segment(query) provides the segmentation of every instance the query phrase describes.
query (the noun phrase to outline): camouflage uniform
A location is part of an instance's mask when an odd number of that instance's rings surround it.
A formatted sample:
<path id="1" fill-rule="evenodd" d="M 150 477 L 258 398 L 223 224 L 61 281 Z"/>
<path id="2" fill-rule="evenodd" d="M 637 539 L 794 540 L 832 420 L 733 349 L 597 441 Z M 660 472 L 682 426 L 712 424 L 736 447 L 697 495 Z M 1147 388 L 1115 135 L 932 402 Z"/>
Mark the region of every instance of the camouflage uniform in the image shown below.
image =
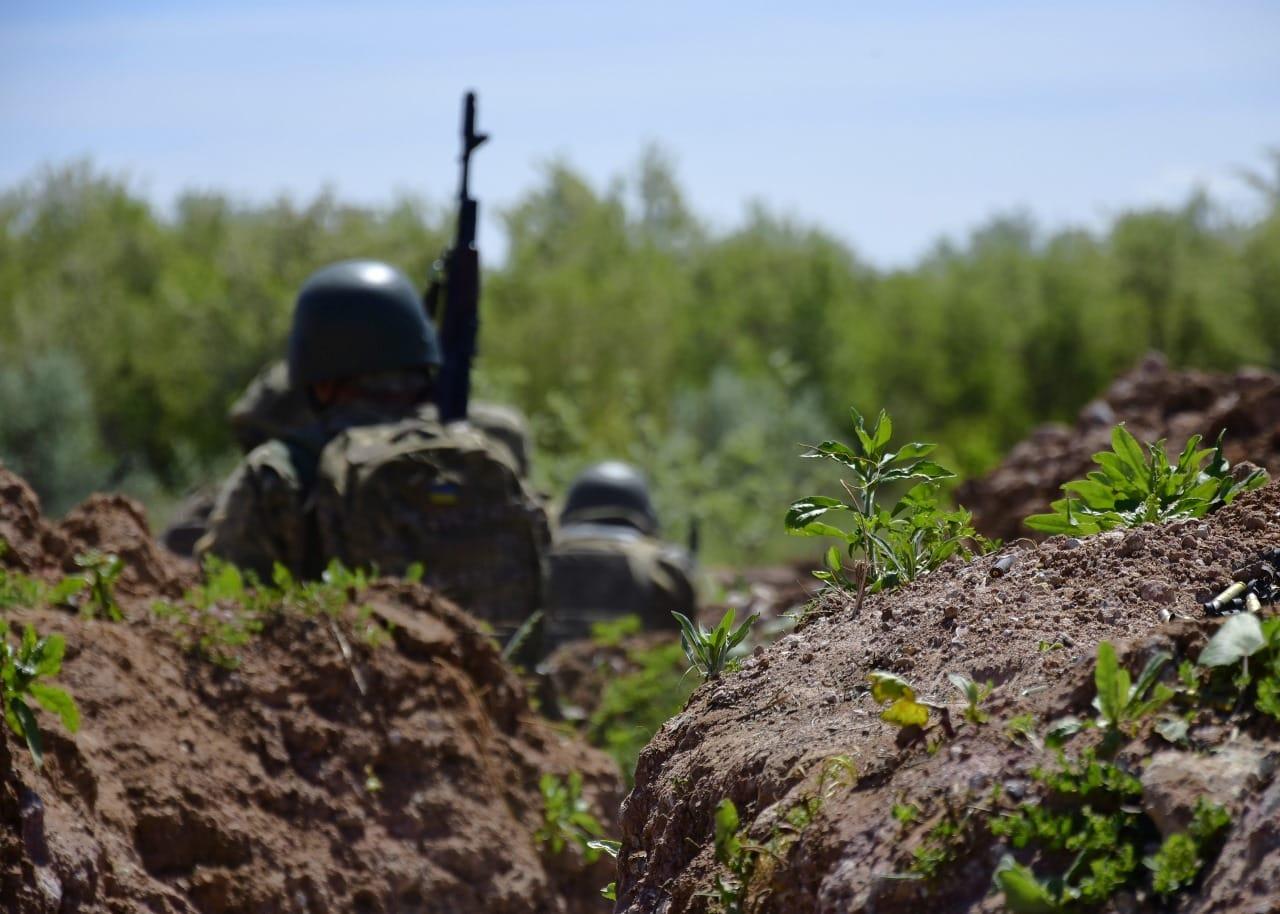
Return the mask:
<path id="1" fill-rule="evenodd" d="M 315 425 L 317 417 L 306 397 L 290 384 L 287 364 L 282 360 L 270 365 L 256 376 L 229 410 L 228 419 L 233 435 L 245 454 L 274 439 L 282 439 Z M 521 476 L 528 479 L 530 465 L 530 434 L 527 421 L 518 409 L 500 404 L 478 401 L 470 404 L 467 422 L 508 450 Z M 179 555 L 193 556 L 198 539 L 207 532 L 218 491 L 217 487 L 205 485 L 190 493 L 174 512 L 160 539 L 167 548 Z M 426 406 L 420 411 L 425 418 L 434 418 L 434 407 Z"/>
<path id="2" fill-rule="evenodd" d="M 385 264 L 354 260 L 323 269 L 309 279 L 299 296 L 290 343 L 289 380 L 263 376 L 258 396 L 277 390 L 282 379 L 293 387 L 340 382 L 349 395 L 323 411 L 311 425 L 279 435 L 252 449 L 219 492 L 206 534 L 197 542 L 197 555 L 214 555 L 269 579 L 277 562 L 299 577 L 316 577 L 330 560 L 398 576 L 420 563 L 424 580 L 502 633 L 511 631 L 541 604 L 549 534 L 545 511 L 527 490 L 510 449 L 464 422 L 442 427 L 431 404 L 406 405 L 426 395 L 430 369 L 441 364 L 437 341 L 408 279 Z"/>
<path id="3" fill-rule="evenodd" d="M 568 641 L 589 637 L 592 624 L 626 615 L 638 616 L 646 630 L 677 629 L 672 610 L 692 616 L 696 608 L 692 557 L 682 549 L 657 538 L 657 523 L 643 478 L 632 467 L 609 462 L 590 469 L 571 486 L 549 559 L 549 579 L 543 642 L 547 652 Z"/>

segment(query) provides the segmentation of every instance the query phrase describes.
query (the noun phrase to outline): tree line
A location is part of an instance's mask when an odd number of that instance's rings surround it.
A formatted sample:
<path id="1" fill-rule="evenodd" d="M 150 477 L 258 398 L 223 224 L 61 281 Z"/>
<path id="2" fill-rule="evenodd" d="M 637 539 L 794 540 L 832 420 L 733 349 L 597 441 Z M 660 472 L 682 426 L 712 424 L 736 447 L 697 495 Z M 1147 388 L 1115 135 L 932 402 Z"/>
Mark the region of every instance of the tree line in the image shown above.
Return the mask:
<path id="1" fill-rule="evenodd" d="M 634 168 L 601 189 L 562 162 L 546 167 L 539 183 L 500 215 L 507 243 L 506 261 L 485 270 L 479 391 L 519 406 L 534 419 L 538 483 L 554 493 L 589 459 L 622 455 L 649 470 L 674 536 L 698 518 L 711 559 L 759 560 L 786 551 L 780 517 L 790 498 L 816 485 L 814 462 L 797 459 L 802 445 L 847 432 L 847 408 L 888 409 L 905 434 L 946 443 L 948 462 L 969 474 L 983 471 L 1038 421 L 1068 418 L 1148 349 L 1162 349 L 1174 364 L 1214 369 L 1280 364 L 1280 156 L 1273 157 L 1276 175 L 1253 175 L 1260 203 L 1256 217 L 1237 219 L 1203 192 L 1176 206 L 1123 212 L 1102 230 L 1042 231 L 1025 215 L 995 217 L 962 240 L 945 240 L 906 269 L 876 269 L 832 233 L 754 205 L 733 229 L 716 232 L 691 208 L 668 160 L 649 150 Z M 217 192 L 189 192 L 161 209 L 126 179 L 81 163 L 47 169 L 0 194 L 0 458 L 30 479 L 54 513 L 103 486 L 137 493 L 161 513 L 189 487 L 223 473 L 236 457 L 223 415 L 257 370 L 282 354 L 295 289 L 316 266 L 353 255 L 387 259 L 423 281 L 450 233 L 450 209 L 408 196 L 378 208 L 347 205 L 326 191 L 310 199 L 246 203 Z"/>

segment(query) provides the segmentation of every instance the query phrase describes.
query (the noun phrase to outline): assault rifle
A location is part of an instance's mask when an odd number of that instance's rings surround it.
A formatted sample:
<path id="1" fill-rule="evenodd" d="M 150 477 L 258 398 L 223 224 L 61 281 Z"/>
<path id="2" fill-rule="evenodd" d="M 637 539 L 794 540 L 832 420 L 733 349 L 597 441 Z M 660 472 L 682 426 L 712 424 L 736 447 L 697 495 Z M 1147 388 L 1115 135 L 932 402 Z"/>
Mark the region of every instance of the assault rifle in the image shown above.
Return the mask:
<path id="1" fill-rule="evenodd" d="M 424 296 L 424 304 L 438 331 L 443 353 L 443 363 L 438 380 L 436 401 L 441 421 L 446 423 L 466 418 L 470 389 L 470 373 L 475 354 L 479 325 L 478 309 L 480 286 L 479 255 L 476 247 L 477 203 L 469 194 L 469 165 L 472 152 L 489 138 L 475 131 L 475 92 L 467 92 L 464 99 L 460 163 L 461 171 L 457 225 L 453 244 L 433 266 L 433 278 Z"/>

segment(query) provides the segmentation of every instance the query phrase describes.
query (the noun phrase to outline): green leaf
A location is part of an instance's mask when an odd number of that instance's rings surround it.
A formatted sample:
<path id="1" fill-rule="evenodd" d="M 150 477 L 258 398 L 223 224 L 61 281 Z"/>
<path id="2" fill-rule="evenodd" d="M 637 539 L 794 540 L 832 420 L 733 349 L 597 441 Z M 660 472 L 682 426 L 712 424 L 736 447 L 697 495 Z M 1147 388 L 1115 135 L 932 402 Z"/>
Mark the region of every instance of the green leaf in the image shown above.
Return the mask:
<path id="1" fill-rule="evenodd" d="M 1114 648 L 1109 642 L 1103 641 L 1098 646 L 1095 673 L 1095 682 L 1097 694 L 1094 700 L 1094 707 L 1100 712 L 1106 723 L 1114 727 L 1120 723 L 1130 695 L 1130 679 L 1128 673 L 1119 665 Z"/>
<path id="2" fill-rule="evenodd" d="M 593 839 L 587 842 L 587 847 L 596 850 L 602 851 L 615 859 L 618 857 L 621 846 L 621 842 L 617 840 L 607 839 Z"/>
<path id="3" fill-rule="evenodd" d="M 872 446 L 875 451 L 879 451 L 888 443 L 892 436 L 893 424 L 886 411 L 882 409 L 879 414 L 872 436 Z"/>
<path id="4" fill-rule="evenodd" d="M 787 529 L 795 531 L 802 530 L 812 523 L 818 518 L 833 510 L 849 510 L 843 501 L 833 498 L 815 495 L 797 501 L 792 504 L 786 515 L 785 524 Z"/>
<path id="5" fill-rule="evenodd" d="M 1053 534 L 1077 535 L 1080 531 L 1078 523 L 1073 519 L 1063 514 L 1053 513 L 1030 515 L 1024 521 L 1025 526 L 1033 530 Z"/>
<path id="6" fill-rule="evenodd" d="M 735 804 L 728 798 L 723 798 L 717 806 L 715 814 L 714 843 L 717 860 L 721 863 L 727 865 L 741 854 L 741 841 L 738 835 L 740 820 Z"/>
<path id="7" fill-rule="evenodd" d="M 1141 479 L 1147 472 L 1147 462 L 1141 446 L 1131 433 L 1121 424 L 1113 428 L 1111 438 L 1113 450 L 1130 470 L 1131 475 L 1127 474 L 1132 479 Z"/>
<path id="8" fill-rule="evenodd" d="M 905 445 L 896 452 L 894 458 L 899 461 L 905 461 L 914 460 L 926 456 L 931 453 L 936 449 L 937 445 L 932 443 L 925 443 L 913 442 Z"/>
<path id="9" fill-rule="evenodd" d="M 1005 897 L 1005 903 L 1008 909 L 1016 914 L 1053 914 L 1063 909 L 1045 884 L 1039 881 L 1032 870 L 1018 863 L 1010 855 L 1005 855 L 1001 860 L 994 874 L 995 881 Z"/>
<path id="10" fill-rule="evenodd" d="M 1058 748 L 1084 728 L 1084 723 L 1078 718 L 1070 714 L 1050 722 L 1045 732 L 1045 745 L 1049 748 Z"/>
<path id="11" fill-rule="evenodd" d="M 1267 645 L 1258 617 L 1251 613 L 1241 613 L 1228 618 L 1218 630 L 1202 652 L 1197 662 L 1201 666 L 1209 667 L 1230 666 L 1251 655 Z"/>
<path id="12" fill-rule="evenodd" d="M 35 664 L 35 674 L 39 676 L 55 676 L 60 672 L 65 652 L 65 640 L 61 634 L 54 634 L 42 639 L 41 648 L 36 652 L 38 656 L 34 658 Z"/>
<path id="13" fill-rule="evenodd" d="M 36 721 L 33 712 L 20 698 L 15 697 L 10 700 L 10 708 L 20 727 L 21 733 L 25 740 L 37 768 L 42 768 L 44 758 L 42 738 Z"/>
<path id="14" fill-rule="evenodd" d="M 872 697 L 878 703 L 882 704 L 904 698 L 914 701 L 915 697 L 914 689 L 905 680 L 893 673 L 882 671 L 874 671 L 867 675 L 872 684 Z"/>
<path id="15" fill-rule="evenodd" d="M 928 707 L 910 698 L 904 696 L 894 701 L 881 712 L 881 720 L 903 727 L 914 725 L 922 727 L 927 724 L 929 715 Z"/>
<path id="16" fill-rule="evenodd" d="M 59 687 L 33 682 L 28 687 L 28 691 L 38 704 L 46 710 L 59 716 L 64 727 L 72 734 L 78 732 L 80 725 L 80 716 L 77 705 L 68 693 Z"/>

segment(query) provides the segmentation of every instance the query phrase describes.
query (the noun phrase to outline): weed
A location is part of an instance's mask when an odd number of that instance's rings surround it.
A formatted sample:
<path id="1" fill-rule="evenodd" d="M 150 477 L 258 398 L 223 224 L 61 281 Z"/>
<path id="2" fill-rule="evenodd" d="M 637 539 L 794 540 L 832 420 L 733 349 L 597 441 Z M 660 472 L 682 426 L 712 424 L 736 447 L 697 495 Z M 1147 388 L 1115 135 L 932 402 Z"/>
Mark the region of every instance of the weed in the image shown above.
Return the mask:
<path id="1" fill-rule="evenodd" d="M 1020 738 L 1034 749 L 1039 750 L 1043 749 L 1044 743 L 1038 735 L 1036 719 L 1031 713 L 1025 713 L 1009 719 L 1005 724 L 1006 734 L 1012 742 Z"/>
<path id="2" fill-rule="evenodd" d="M 942 817 L 925 834 L 920 844 L 912 849 L 912 860 L 909 869 L 914 876 L 928 880 L 935 880 L 944 869 L 957 860 L 960 853 L 975 837 L 974 832 L 977 824 L 972 807 L 965 805 L 959 809 L 954 807 L 949 798 L 944 797 L 945 807 Z"/>
<path id="3" fill-rule="evenodd" d="M 116 555 L 92 551 L 75 557 L 75 564 L 84 570 L 83 578 L 88 590 L 88 600 L 81 607 L 82 614 L 91 617 L 101 614 L 114 621 L 121 621 L 123 616 L 114 595 L 114 587 L 125 567 L 123 561 Z"/>
<path id="4" fill-rule="evenodd" d="M 1055 534 L 1083 535 L 1117 528 L 1203 515 L 1231 502 L 1242 493 L 1266 484 L 1266 471 L 1256 470 L 1237 481 L 1223 453 L 1223 431 L 1213 449 L 1198 450 L 1200 435 L 1191 436 L 1176 463 L 1170 465 L 1163 439 L 1147 446 L 1146 457 L 1136 439 L 1121 424 L 1112 429 L 1112 450 L 1092 455 L 1101 470 L 1090 472 L 1086 479 L 1069 482 L 1061 486 L 1067 497 L 1051 503 L 1052 513 L 1029 516 L 1024 523 L 1032 529 Z"/>
<path id="5" fill-rule="evenodd" d="M 975 724 L 982 724 L 988 722 L 990 718 L 989 713 L 982 709 L 981 705 L 990 695 L 995 687 L 990 681 L 980 685 L 962 673 L 948 673 L 948 679 L 966 700 L 967 706 L 964 712 L 965 719 Z"/>
<path id="6" fill-rule="evenodd" d="M 689 669 L 695 669 L 706 679 L 716 678 L 724 671 L 734 648 L 744 641 L 755 621 L 760 617 L 754 613 L 735 630 L 733 626 L 735 619 L 735 611 L 731 606 L 714 629 L 707 631 L 679 612 L 672 613 L 681 627 L 681 644 L 691 665 Z"/>
<path id="7" fill-rule="evenodd" d="M 1198 800 L 1191 825 L 1187 831 L 1168 836 L 1156 853 L 1144 859 L 1144 865 L 1152 871 L 1152 886 L 1155 892 L 1166 897 L 1191 884 L 1199 873 L 1208 855 L 1216 852 L 1220 834 L 1230 825 L 1230 816 L 1223 807 L 1209 803 L 1203 797 Z"/>
<path id="8" fill-rule="evenodd" d="M 872 697 L 878 703 L 885 706 L 880 718 L 899 727 L 916 726 L 923 727 L 929 720 L 929 706 L 917 700 L 914 688 L 905 680 L 895 674 L 882 671 L 875 671 L 867 675 L 872 684 Z"/>
<path id="9" fill-rule="evenodd" d="M 15 648 L 9 639 L 9 624 L 0 619 L 0 690 L 2 694 L 4 717 L 11 729 L 26 742 L 37 769 L 43 765 L 43 740 L 30 703 L 34 702 L 47 711 L 56 714 L 69 732 L 78 732 L 80 721 L 79 710 L 70 695 L 62 689 L 39 680 L 52 678 L 60 672 L 65 649 L 65 639 L 56 634 L 40 637 L 31 625 L 26 625 L 19 645 Z"/>
<path id="10" fill-rule="evenodd" d="M 582 791 L 582 775 L 574 770 L 564 781 L 549 773 L 542 775 L 538 784 L 543 800 L 543 822 L 533 836 L 537 845 L 553 854 L 561 854 L 570 843 L 580 847 L 589 863 L 599 858 L 600 848 L 592 844 L 602 838 L 603 830 L 598 821 L 590 812 Z"/>
<path id="11" fill-rule="evenodd" d="M 820 580 L 863 594 L 897 586 L 929 572 L 956 554 L 970 558 L 972 549 L 985 553 L 995 546 L 976 534 L 969 513 L 961 509 L 946 511 L 940 506 L 938 481 L 954 477 L 952 472 L 926 457 L 936 448 L 933 444 L 909 443 L 894 451 L 887 450 L 893 424 L 883 409 L 870 431 L 858 410 L 851 410 L 856 440 L 854 447 L 832 440 L 813 447 L 804 457 L 833 460 L 851 474 L 841 481 L 847 500 L 815 495 L 793 502 L 785 518 L 786 530 L 795 535 L 836 537 L 844 542 L 844 555 L 838 546 L 827 551 L 825 569 L 814 573 Z M 887 486 L 910 487 L 891 509 L 881 505 L 880 498 Z M 843 559 L 852 559 L 855 577 L 849 578 Z M 830 522 L 838 516 L 850 523 L 847 530 Z"/>
<path id="12" fill-rule="evenodd" d="M 904 828 L 908 827 L 913 824 L 919 821 L 921 812 L 918 806 L 909 803 L 905 804 L 895 802 L 892 807 L 891 812 L 892 817 Z"/>
<path id="13" fill-rule="evenodd" d="M 761 858 L 766 849 L 745 839 L 737 808 L 729 798 L 721 799 L 716 809 L 714 827 L 714 845 L 716 861 L 728 870 L 728 878 L 723 874 L 717 874 L 710 897 L 718 903 L 722 914 L 744 914 L 748 892 Z"/>
<path id="14" fill-rule="evenodd" d="M 605 853 L 616 861 L 619 855 L 621 847 L 621 841 L 609 839 L 595 839 L 587 842 L 588 849 Z M 601 888 L 600 894 L 604 899 L 616 902 L 616 880 Z"/>
<path id="15" fill-rule="evenodd" d="M 1149 660 L 1136 682 L 1131 684 L 1129 674 L 1119 663 L 1113 646 L 1107 641 L 1099 643 L 1095 671 L 1096 696 L 1092 705 L 1099 713 L 1097 723 L 1108 731 L 1108 737 L 1113 743 L 1123 737 L 1129 724 L 1162 707 L 1174 694 L 1173 690 L 1157 681 L 1160 672 L 1172 656 L 1166 652 L 1157 652 Z"/>
<path id="16" fill-rule="evenodd" d="M 1262 619 L 1251 613 L 1245 612 L 1228 618 L 1209 641 L 1197 660 L 1197 666 L 1210 670 L 1210 688 L 1215 695 L 1226 694 L 1236 707 L 1251 702 L 1256 711 L 1280 720 L 1280 617 Z M 1192 688 L 1198 686 L 1198 677 L 1187 674 Z"/>
<path id="17" fill-rule="evenodd" d="M 616 759 L 631 787 L 639 753 L 663 724 L 680 711 L 693 688 L 693 680 L 683 675 L 685 656 L 679 644 L 669 643 L 627 652 L 627 661 L 635 670 L 609 678 L 585 728 L 585 734 L 589 742 L 606 750 Z"/>

